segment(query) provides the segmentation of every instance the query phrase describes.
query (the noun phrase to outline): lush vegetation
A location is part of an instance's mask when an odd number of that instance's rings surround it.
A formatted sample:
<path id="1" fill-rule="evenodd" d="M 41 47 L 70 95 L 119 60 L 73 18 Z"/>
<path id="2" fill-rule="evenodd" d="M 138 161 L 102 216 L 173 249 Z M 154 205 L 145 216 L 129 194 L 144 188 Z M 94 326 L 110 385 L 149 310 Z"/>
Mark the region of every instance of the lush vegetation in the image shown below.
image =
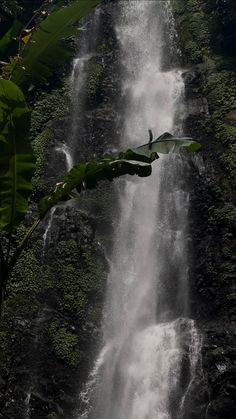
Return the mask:
<path id="1" fill-rule="evenodd" d="M 1 41 L 1 49 L 5 54 L 15 41 L 15 34 L 18 30 L 19 44 L 18 53 L 13 56 L 8 56 L 9 62 L 2 61 L 2 76 L 0 80 L 0 157 L 1 168 L 0 175 L 0 229 L 3 233 L 0 245 L 0 253 L 1 267 L 0 274 L 1 304 L 4 299 L 4 293 L 8 279 L 18 259 L 32 234 L 41 220 L 54 205 L 61 201 L 75 195 L 75 188 L 79 194 L 84 190 L 95 188 L 98 182 L 106 179 L 111 180 L 125 174 L 147 176 L 151 175 L 151 163 L 158 158 L 158 153 L 166 153 L 178 151 L 182 147 L 194 151 L 199 148 L 199 144 L 186 138 L 182 139 L 174 138 L 168 133 L 153 141 L 151 133 L 149 143 L 132 150 L 121 153 L 119 157 L 105 156 L 98 162 L 82 163 L 74 167 L 54 189 L 51 195 L 41 199 L 38 206 L 38 216 L 21 241 L 16 247 L 12 237 L 28 211 L 29 199 L 32 192 L 32 178 L 35 169 L 34 156 L 30 141 L 30 117 L 31 113 L 23 93 L 30 91 L 38 85 L 47 81 L 53 73 L 55 67 L 61 65 L 72 55 L 68 40 L 77 32 L 75 24 L 78 20 L 89 13 L 99 2 L 98 0 L 81 1 L 76 0 L 66 7 L 61 8 L 47 15 L 36 28 L 30 29 L 26 26 L 16 24 L 4 35 Z M 37 19 L 42 12 L 42 4 L 33 19 Z"/>

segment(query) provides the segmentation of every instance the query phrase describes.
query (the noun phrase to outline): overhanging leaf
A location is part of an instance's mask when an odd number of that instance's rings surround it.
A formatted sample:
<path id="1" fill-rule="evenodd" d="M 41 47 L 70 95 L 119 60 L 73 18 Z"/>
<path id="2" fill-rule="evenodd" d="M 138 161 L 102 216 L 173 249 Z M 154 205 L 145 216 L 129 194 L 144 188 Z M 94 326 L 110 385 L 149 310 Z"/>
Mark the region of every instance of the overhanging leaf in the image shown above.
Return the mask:
<path id="1" fill-rule="evenodd" d="M 0 228 L 11 231 L 22 220 L 26 213 L 28 208 L 28 199 L 31 192 L 31 181 L 34 171 L 34 158 L 29 139 L 30 115 L 30 111 L 25 102 L 24 96 L 21 90 L 11 81 L 0 79 Z"/>
<path id="2" fill-rule="evenodd" d="M 167 132 L 162 135 L 158 138 L 152 142 L 141 146 L 131 150 L 134 154 L 139 155 L 143 158 L 147 158 L 147 159 L 151 158 L 152 154 L 154 153 L 169 154 L 179 152 L 181 148 L 183 148 L 191 152 L 195 152 L 201 148 L 201 144 L 195 141 L 191 138 L 186 137 L 180 138 L 174 136 Z"/>
<path id="3" fill-rule="evenodd" d="M 64 177 L 61 182 L 57 184 L 52 194 L 41 199 L 39 206 L 40 217 L 43 218 L 46 213 L 55 205 L 62 200 L 68 199 L 75 187 L 79 193 L 84 189 L 92 189 L 96 187 L 99 181 L 104 180 L 112 180 L 117 177 L 127 174 L 132 175 L 137 175 L 141 177 L 145 177 L 151 175 L 151 163 L 159 157 L 157 153 L 166 153 L 177 152 L 183 147 L 190 151 L 196 151 L 202 146 L 190 138 L 176 138 L 167 132 L 153 142 L 129 150 L 119 155 L 119 160 L 110 156 L 103 156 L 99 162 L 81 163 L 73 167 Z"/>
<path id="4" fill-rule="evenodd" d="M 61 200 L 67 199 L 71 192 L 76 188 L 80 192 L 84 189 L 94 189 L 100 180 L 109 180 L 111 181 L 115 178 L 127 174 L 134 175 L 136 174 L 141 177 L 148 176 L 151 174 L 151 165 L 143 162 L 127 160 L 111 159 L 106 161 L 85 163 L 81 163 L 75 166 L 66 174 L 61 182 L 57 184 L 53 192 L 50 196 L 45 197 L 40 201 L 39 206 L 40 217 L 43 218 L 48 211 Z"/>
<path id="5" fill-rule="evenodd" d="M 11 27 L 0 40 L 0 58 L 1 60 L 5 60 L 5 58 L 9 58 L 9 56 L 16 54 L 18 47 L 18 43 L 16 39 L 19 35 L 23 25 L 18 21 L 16 19 Z"/>
<path id="6" fill-rule="evenodd" d="M 52 13 L 41 23 L 39 27 L 33 35 L 31 40 L 25 49 L 23 56 L 22 67 L 26 69 L 24 70 L 18 67 L 13 74 L 13 81 L 19 85 L 23 85 L 26 81 L 27 77 L 39 81 L 44 82 L 51 76 L 54 69 L 62 64 L 71 56 L 72 52 L 68 45 L 66 42 L 67 39 L 76 33 L 77 29 L 75 25 L 78 20 L 90 13 L 101 0 L 76 0 L 70 5 Z"/>

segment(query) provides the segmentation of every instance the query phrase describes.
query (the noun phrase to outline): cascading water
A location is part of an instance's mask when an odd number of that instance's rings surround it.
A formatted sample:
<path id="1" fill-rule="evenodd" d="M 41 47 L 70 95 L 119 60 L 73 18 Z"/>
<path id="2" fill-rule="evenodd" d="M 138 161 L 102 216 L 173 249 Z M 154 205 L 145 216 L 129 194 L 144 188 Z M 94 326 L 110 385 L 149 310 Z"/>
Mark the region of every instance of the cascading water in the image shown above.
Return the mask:
<path id="1" fill-rule="evenodd" d="M 81 43 L 81 47 L 78 53 L 78 57 L 73 60 L 72 70 L 70 80 L 71 115 L 70 132 L 69 132 L 65 142 L 59 144 L 55 147 L 55 151 L 64 155 L 65 159 L 65 172 L 68 172 L 72 168 L 75 161 L 76 150 L 79 142 L 78 139 L 79 129 L 77 117 L 83 107 L 84 89 L 86 82 L 86 78 L 87 74 L 86 69 L 86 65 L 93 56 L 96 45 L 96 41 L 90 42 L 90 37 L 85 36 Z M 56 207 L 53 207 L 50 212 L 47 225 L 43 237 L 43 256 L 44 254 L 48 238 L 52 225 Z M 90 23 L 93 27 L 93 34 L 95 35 L 99 27 L 99 9 L 97 9 Z"/>
<path id="2" fill-rule="evenodd" d="M 128 180 L 117 185 L 120 203 L 120 221 L 116 228 L 113 251 L 110 262 L 107 296 L 104 312 L 104 346 L 96 362 L 87 384 L 80 395 L 81 408 L 80 419 L 173 419 L 183 418 L 186 399 L 193 381 L 200 350 L 200 340 L 193 320 L 188 319 L 188 189 L 186 185 L 186 167 L 185 158 L 181 156 L 160 157 L 154 167 L 152 176 L 147 179 Z M 181 128 L 179 123 L 184 87 L 180 71 L 175 69 L 163 71 L 163 62 L 167 62 L 169 51 L 165 36 L 169 31 L 169 43 L 173 41 L 174 35 L 173 20 L 169 1 L 149 0 L 120 1 L 121 13 L 116 29 L 121 51 L 123 70 L 122 78 L 123 92 L 126 105 L 123 116 L 125 120 L 122 141 L 123 148 L 144 143 L 148 131 L 151 127 L 156 137 L 166 131 L 177 133 Z M 184 350 L 188 358 L 184 381 L 182 369 Z"/>

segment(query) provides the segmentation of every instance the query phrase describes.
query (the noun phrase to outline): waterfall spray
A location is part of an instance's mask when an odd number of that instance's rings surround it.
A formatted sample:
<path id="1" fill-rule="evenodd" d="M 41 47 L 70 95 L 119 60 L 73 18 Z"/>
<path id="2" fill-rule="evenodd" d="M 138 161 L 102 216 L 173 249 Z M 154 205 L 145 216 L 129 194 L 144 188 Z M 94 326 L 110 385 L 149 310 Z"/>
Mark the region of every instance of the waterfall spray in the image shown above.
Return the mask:
<path id="1" fill-rule="evenodd" d="M 78 419 L 182 419 L 184 410 L 185 401 L 194 379 L 200 348 L 200 340 L 193 320 L 189 319 L 188 282 L 188 216 L 189 194 L 185 179 L 187 168 L 184 157 L 180 156 L 161 157 L 154 166 L 152 176 L 146 179 L 128 180 L 117 184 L 120 206 L 120 221 L 116 227 L 113 251 L 111 256 L 107 295 L 104 311 L 103 329 L 104 333 L 104 346 L 96 362 L 86 386 L 80 395 L 81 410 Z M 121 14 L 117 22 L 116 31 L 122 58 L 122 85 L 126 106 L 124 110 L 124 132 L 121 142 L 122 146 L 135 146 L 144 140 L 148 129 L 152 129 L 156 137 L 167 130 L 173 133 L 181 132 L 181 125 L 177 122 L 184 118 L 178 112 L 183 109 L 184 85 L 180 70 L 171 68 L 170 62 L 167 71 L 163 69 L 163 61 L 173 54 L 173 45 L 175 34 L 170 6 L 170 2 L 136 0 L 120 2 Z M 190 378 L 188 384 L 181 385 L 181 364 L 184 354 L 183 333 L 188 343 L 189 373 Z M 172 45 L 172 51 L 168 50 L 168 45 Z M 167 31 L 169 37 L 166 43 Z"/>

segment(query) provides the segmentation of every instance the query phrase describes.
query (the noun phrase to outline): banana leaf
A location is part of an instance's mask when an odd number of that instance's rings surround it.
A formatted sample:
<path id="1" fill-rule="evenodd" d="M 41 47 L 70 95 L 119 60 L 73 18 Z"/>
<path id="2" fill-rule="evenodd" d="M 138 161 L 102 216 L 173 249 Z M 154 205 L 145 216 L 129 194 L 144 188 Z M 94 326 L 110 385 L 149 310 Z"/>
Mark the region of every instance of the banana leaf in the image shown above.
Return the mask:
<path id="1" fill-rule="evenodd" d="M 42 22 L 33 35 L 30 42 L 25 49 L 23 53 L 22 67 L 19 67 L 14 71 L 12 80 L 17 84 L 21 86 L 29 85 L 29 83 L 35 80 L 38 82 L 46 82 L 49 77 L 53 75 L 53 70 L 64 63 L 69 58 L 73 52 L 66 41 L 78 31 L 75 25 L 77 21 L 90 13 L 101 0 L 76 0 L 70 5 L 52 13 L 45 19 Z"/>
<path id="2" fill-rule="evenodd" d="M 18 42 L 16 38 L 18 37 L 23 26 L 19 21 L 15 20 L 11 28 L 5 34 L 0 40 L 0 60 L 3 61 L 9 58 L 9 56 L 16 54 L 16 53 L 18 49 Z"/>
<path id="3" fill-rule="evenodd" d="M 119 154 L 119 160 L 106 155 L 98 162 L 82 163 L 75 166 L 66 174 L 61 182 L 57 184 L 52 194 L 41 199 L 39 206 L 39 211 L 41 219 L 55 204 L 62 200 L 68 199 L 71 195 L 75 187 L 79 193 L 84 189 L 91 189 L 95 188 L 100 180 L 112 180 L 117 177 L 128 174 L 131 175 L 137 175 L 141 177 L 145 177 L 151 175 L 152 170 L 151 163 L 159 157 L 157 152 L 166 154 L 167 153 L 178 152 L 182 147 L 190 151 L 195 151 L 201 148 L 200 144 L 190 138 L 178 138 L 166 133 L 154 141 Z"/>
<path id="4" fill-rule="evenodd" d="M 57 184 L 52 194 L 41 199 L 39 207 L 40 218 L 43 218 L 46 213 L 55 205 L 60 201 L 67 199 L 75 188 L 76 188 L 79 193 L 84 189 L 94 189 L 100 180 L 109 180 L 111 181 L 115 178 L 127 174 L 134 175 L 136 174 L 141 177 L 149 176 L 152 170 L 151 165 L 147 163 L 129 160 L 104 159 L 100 162 L 81 163 L 75 166 L 66 174 L 61 182 Z"/>
<path id="5" fill-rule="evenodd" d="M 21 90 L 12 81 L 0 79 L 0 229 L 11 231 L 16 227 L 26 214 L 28 207 L 28 201 L 31 191 L 31 179 L 33 175 L 35 167 L 33 153 L 30 144 L 29 138 L 30 116 L 30 111 L 26 104 L 24 96 Z"/>
<path id="6" fill-rule="evenodd" d="M 170 154 L 178 152 L 182 149 L 184 149 L 190 152 L 194 152 L 199 150 L 201 148 L 201 144 L 188 137 L 179 138 L 174 136 L 167 132 L 166 132 L 152 142 L 145 144 L 134 149 L 129 150 L 129 158 L 132 158 L 132 156 L 136 156 L 135 159 L 138 159 L 138 155 L 142 159 L 146 159 L 146 162 L 153 157 L 151 156 L 155 156 L 155 153 Z"/>

